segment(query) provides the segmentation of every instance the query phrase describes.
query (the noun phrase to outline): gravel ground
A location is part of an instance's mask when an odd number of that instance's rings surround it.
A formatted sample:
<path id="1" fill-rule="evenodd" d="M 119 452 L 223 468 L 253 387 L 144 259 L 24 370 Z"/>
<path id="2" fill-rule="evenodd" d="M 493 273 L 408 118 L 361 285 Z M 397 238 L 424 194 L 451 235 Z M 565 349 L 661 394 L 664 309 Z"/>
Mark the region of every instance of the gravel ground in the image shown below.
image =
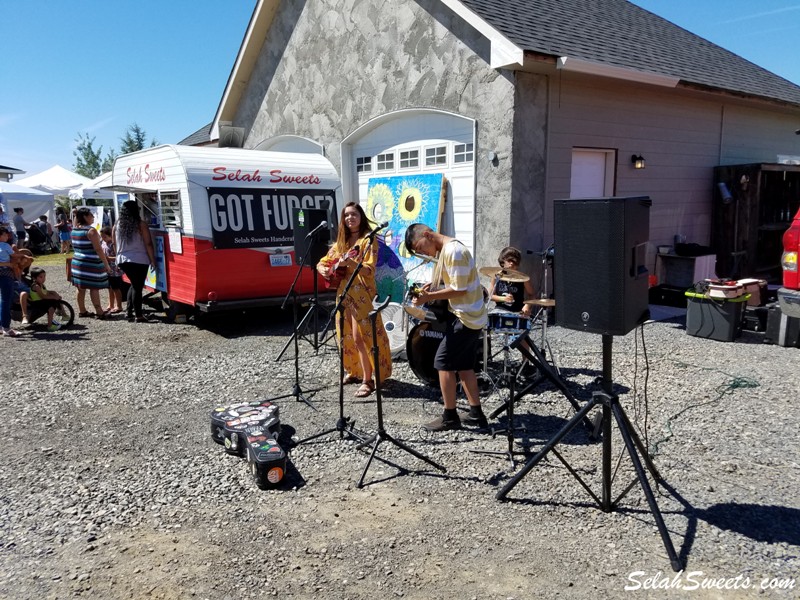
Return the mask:
<path id="1" fill-rule="evenodd" d="M 686 571 L 676 579 L 641 488 L 633 487 L 614 512 L 604 513 L 553 454 L 529 472 L 501 503 L 494 496 L 526 459 L 518 454 L 515 470 L 506 455 L 507 437 L 469 430 L 422 437 L 418 426 L 439 412 L 436 390 L 424 385 L 400 359 L 384 394 L 385 431 L 448 469 L 443 474 L 386 441 L 381 444 L 361 490 L 356 486 L 369 454 L 335 432 L 292 449 L 289 476 L 277 490 L 259 491 L 243 460 L 225 454 L 209 437 L 209 412 L 218 405 L 291 394 L 294 380 L 293 351 L 276 360 L 292 329 L 289 315 L 273 310 L 204 320 L 197 326 L 79 319 L 71 329 L 50 334 L 40 325 L 28 328 L 20 339 L 3 338 L 5 407 L 0 450 L 0 598 L 258 598 L 268 596 L 329 599 L 406 598 L 705 598 L 798 597 L 800 573 L 800 466 L 798 462 L 798 350 L 762 344 L 760 334 L 746 332 L 736 344 L 687 337 L 681 317 L 644 326 L 644 342 L 635 334 L 614 338 L 614 379 L 624 409 L 642 433 L 668 486 L 656 487 L 656 499 Z M 278 401 L 284 432 L 301 439 L 334 426 L 339 415 L 336 353 L 300 341 L 300 382 L 314 408 L 291 396 Z M 546 382 L 516 404 L 516 450 L 537 452 L 573 414 L 565 396 Z M 547 337 L 569 388 L 581 402 L 591 399 L 601 367 L 601 338 L 552 326 Z M 602 444 L 592 443 L 580 426 L 558 445 L 559 453 L 596 494 L 600 496 Z M 354 386 L 347 386 L 345 412 L 360 430 L 373 433 L 377 425 L 376 403 L 353 401 Z M 613 436 L 614 500 L 635 477 L 615 427 Z M 75 302 L 59 268 L 48 269 L 48 286 Z M 487 414 L 508 396 L 502 389 L 485 394 Z M 763 582 L 794 589 L 759 590 Z"/>

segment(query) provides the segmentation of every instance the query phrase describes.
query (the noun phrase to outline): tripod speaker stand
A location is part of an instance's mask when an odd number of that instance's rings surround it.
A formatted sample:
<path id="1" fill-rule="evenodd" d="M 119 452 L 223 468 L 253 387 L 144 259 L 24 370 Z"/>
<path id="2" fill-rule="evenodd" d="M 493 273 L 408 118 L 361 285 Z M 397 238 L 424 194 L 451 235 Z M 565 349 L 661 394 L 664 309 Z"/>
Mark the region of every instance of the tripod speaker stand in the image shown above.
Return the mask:
<path id="1" fill-rule="evenodd" d="M 364 480 L 381 442 L 388 441 L 408 453 L 427 463 L 442 472 L 446 472 L 445 468 L 387 433 L 384 426 L 383 418 L 379 355 L 377 336 L 377 316 L 389 303 L 390 299 L 388 296 L 383 303 L 369 313 L 372 330 L 372 347 L 376 386 L 376 396 L 378 423 L 378 430 L 372 437 L 359 445 L 359 449 L 372 443 L 372 450 L 356 487 L 363 488 Z"/>
<path id="2" fill-rule="evenodd" d="M 492 419 L 508 408 L 508 405 L 514 403 L 547 379 L 567 398 L 577 413 L 582 410 L 581 405 L 569 389 L 564 381 L 554 367 L 547 362 L 544 352 L 535 345 L 525 331 L 511 343 L 511 347 L 518 350 L 538 371 L 539 375 L 515 395 L 510 395 L 508 400 L 499 406 L 489 415 Z M 585 414 L 581 421 L 592 438 L 596 438 L 596 427 Z"/>
<path id="3" fill-rule="evenodd" d="M 673 545 L 642 464 L 643 459 L 654 480 L 659 484 L 664 481 L 632 426 L 616 395 L 612 393 L 613 387 L 611 368 L 613 335 L 602 335 L 603 351 L 603 392 L 595 393 L 590 401 L 535 455 L 522 467 L 496 495 L 498 500 L 505 500 L 507 495 L 551 450 L 555 455 L 604 512 L 612 512 L 622 499 L 636 485 L 636 480 L 629 484 L 617 498 L 612 501 L 612 465 L 611 446 L 612 414 L 616 423 L 636 472 L 637 479 L 644 493 L 672 567 L 675 572 L 681 571 L 683 567 Z M 579 424 L 594 407 L 598 405 L 602 406 L 602 490 L 600 499 L 567 462 L 556 449 L 557 444 Z"/>

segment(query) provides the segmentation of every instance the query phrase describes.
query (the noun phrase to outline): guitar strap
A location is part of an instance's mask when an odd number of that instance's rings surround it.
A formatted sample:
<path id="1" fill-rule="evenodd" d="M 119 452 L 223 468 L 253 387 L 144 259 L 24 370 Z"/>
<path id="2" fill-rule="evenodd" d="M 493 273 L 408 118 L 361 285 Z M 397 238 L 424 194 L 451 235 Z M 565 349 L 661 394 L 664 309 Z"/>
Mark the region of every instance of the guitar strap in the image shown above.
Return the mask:
<path id="1" fill-rule="evenodd" d="M 449 300 L 436 300 L 427 304 L 429 308 L 439 322 L 447 322 L 456 318 L 454 314 L 449 309 Z M 433 272 L 430 289 L 432 291 L 436 291 L 444 287 L 443 274 L 443 261 L 440 251 L 439 259 L 436 263 Z"/>

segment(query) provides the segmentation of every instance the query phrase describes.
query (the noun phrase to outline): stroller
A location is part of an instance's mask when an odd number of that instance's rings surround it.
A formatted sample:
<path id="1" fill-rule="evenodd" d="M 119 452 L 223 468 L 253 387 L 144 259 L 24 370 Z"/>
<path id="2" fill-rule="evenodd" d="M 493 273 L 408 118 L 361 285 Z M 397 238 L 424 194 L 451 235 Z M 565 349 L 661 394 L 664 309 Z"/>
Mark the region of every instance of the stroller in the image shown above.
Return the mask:
<path id="1" fill-rule="evenodd" d="M 74 322 L 74 309 L 69 303 L 62 299 L 52 301 L 55 310 L 53 322 L 64 328 L 70 327 Z M 11 310 L 11 316 L 14 321 L 22 321 L 23 316 L 22 309 L 20 302 L 20 292 L 30 290 L 31 278 L 25 273 L 19 283 L 18 281 L 14 288 L 14 298 Z M 43 312 L 38 308 L 29 304 L 28 319 L 30 323 L 47 314 L 47 309 Z"/>
<path id="2" fill-rule="evenodd" d="M 52 237 L 43 232 L 36 224 L 26 228 L 26 230 L 28 237 L 28 248 L 35 254 L 45 254 L 57 252 L 58 248 L 52 239 Z"/>

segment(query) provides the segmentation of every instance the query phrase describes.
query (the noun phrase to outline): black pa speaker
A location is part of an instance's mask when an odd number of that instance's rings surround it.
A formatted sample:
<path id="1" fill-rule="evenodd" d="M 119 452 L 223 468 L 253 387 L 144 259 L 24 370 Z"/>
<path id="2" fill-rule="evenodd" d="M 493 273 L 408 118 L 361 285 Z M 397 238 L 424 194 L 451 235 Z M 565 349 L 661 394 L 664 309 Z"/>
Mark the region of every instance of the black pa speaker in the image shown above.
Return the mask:
<path id="1" fill-rule="evenodd" d="M 556 315 L 558 324 L 571 329 L 610 335 L 625 335 L 649 317 L 648 301 L 649 273 L 646 266 L 646 251 L 649 238 L 649 212 L 652 202 L 649 197 L 611 197 L 607 198 L 556 200 L 554 204 L 554 240 L 558 274 L 555 280 Z"/>
<path id="2" fill-rule="evenodd" d="M 330 224 L 328 220 L 328 211 L 323 209 L 293 208 L 293 223 L 295 259 L 298 263 L 305 256 L 305 266 L 315 268 L 320 259 L 324 257 L 327 253 L 331 239 Z M 326 226 L 319 228 L 320 223 L 328 221 Z"/>

